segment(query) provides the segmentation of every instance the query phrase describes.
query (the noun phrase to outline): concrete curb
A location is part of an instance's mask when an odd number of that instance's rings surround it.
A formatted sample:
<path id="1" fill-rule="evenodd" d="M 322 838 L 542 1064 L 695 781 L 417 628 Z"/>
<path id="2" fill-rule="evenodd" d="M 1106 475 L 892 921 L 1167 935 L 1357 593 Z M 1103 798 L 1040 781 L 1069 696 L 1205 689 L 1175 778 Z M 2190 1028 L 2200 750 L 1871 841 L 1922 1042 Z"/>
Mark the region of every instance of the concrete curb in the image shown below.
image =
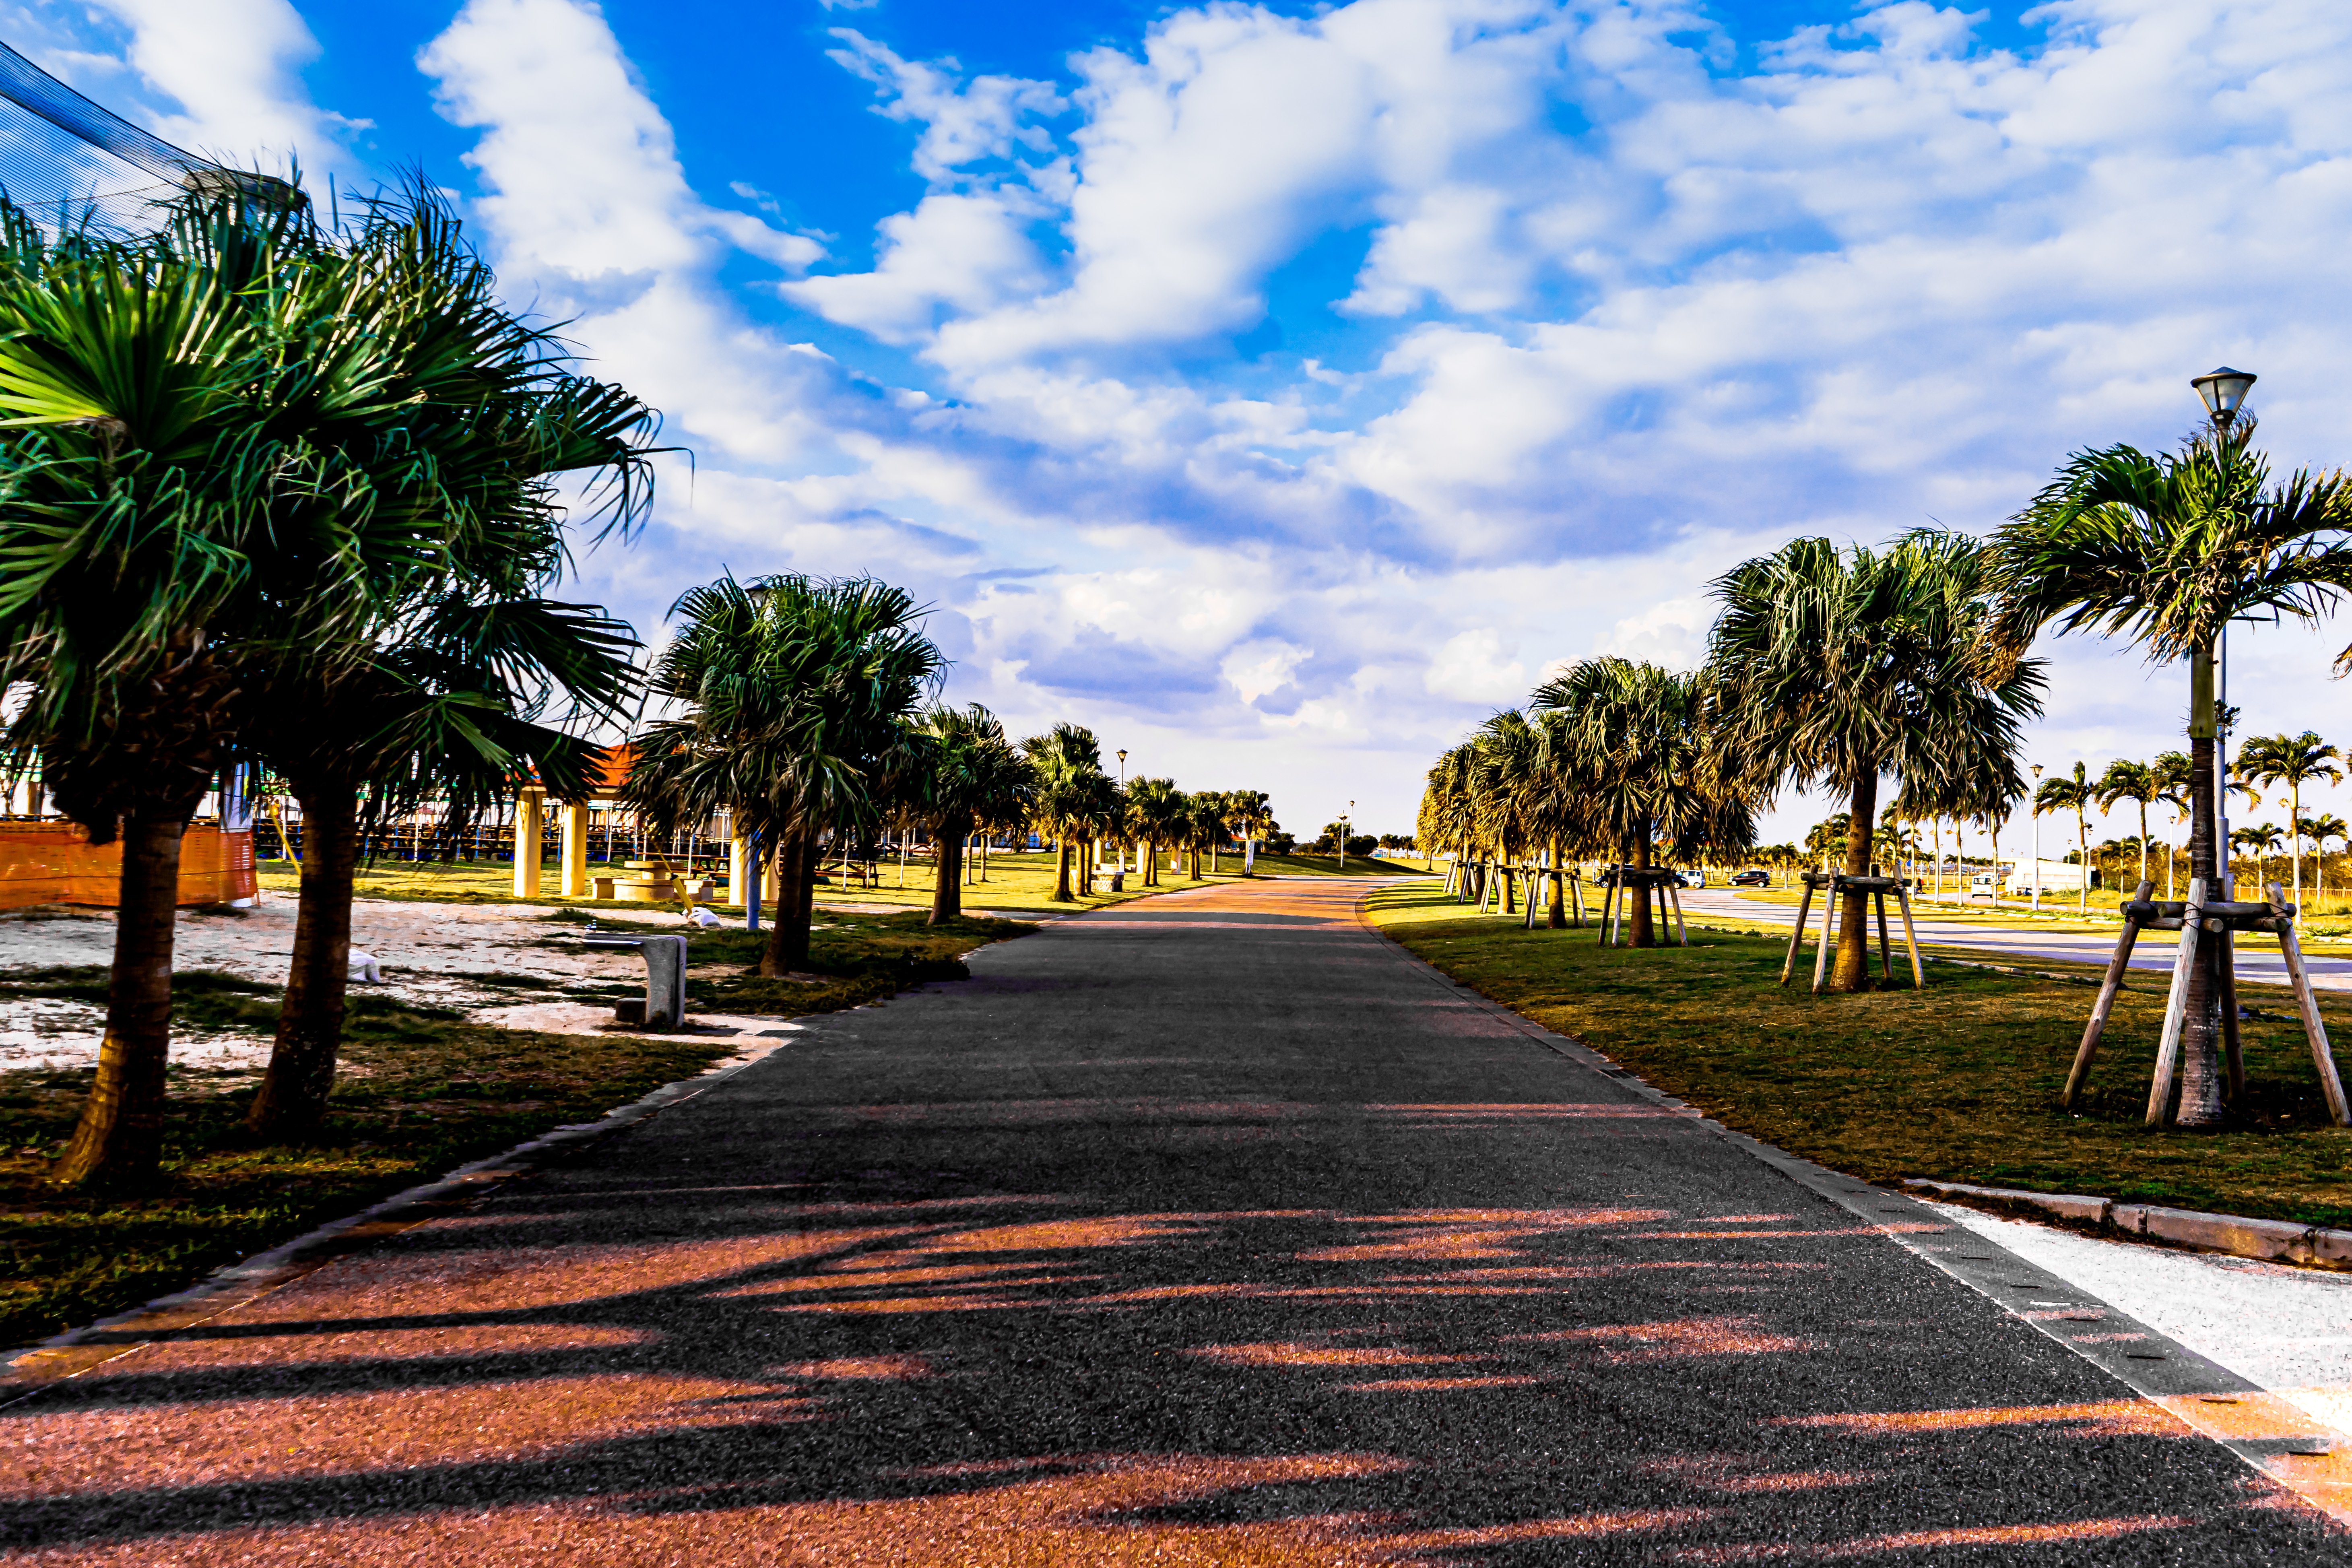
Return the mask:
<path id="1" fill-rule="evenodd" d="M 2127 1237 L 2166 1242 L 2200 1250 L 2335 1270 L 2352 1270 L 2352 1231 L 2137 1204 L 2122 1204 L 2102 1197 L 1993 1188 L 1915 1178 L 1905 1181 L 1905 1186 L 2002 1207 L 2029 1209 L 2073 1223 L 2093 1226 Z"/>
<path id="2" fill-rule="evenodd" d="M 31 1348 L 0 1352 L 0 1409 L 30 1396 L 41 1388 L 143 1347 L 155 1334 L 184 1329 L 253 1300 L 318 1267 L 344 1247 L 397 1233 L 433 1217 L 433 1212 L 473 1198 L 499 1183 L 530 1173 L 551 1159 L 635 1124 L 760 1063 L 792 1042 L 782 1038 L 690 1078 L 672 1081 L 592 1122 L 562 1125 L 497 1154 L 462 1165 L 430 1182 L 399 1192 L 354 1215 L 324 1224 L 286 1243 L 218 1269 L 196 1284 L 89 1324 L 67 1331 Z M 799 1032 L 800 1025 L 779 1021 L 777 1028 Z"/>

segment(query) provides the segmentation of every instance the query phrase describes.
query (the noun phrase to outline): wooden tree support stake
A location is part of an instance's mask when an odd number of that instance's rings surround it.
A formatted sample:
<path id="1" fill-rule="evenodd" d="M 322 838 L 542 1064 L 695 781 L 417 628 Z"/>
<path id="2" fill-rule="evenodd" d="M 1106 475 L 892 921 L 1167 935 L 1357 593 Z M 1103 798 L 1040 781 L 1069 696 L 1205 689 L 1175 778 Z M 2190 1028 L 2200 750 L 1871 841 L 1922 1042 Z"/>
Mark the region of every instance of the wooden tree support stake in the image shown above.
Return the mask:
<path id="1" fill-rule="evenodd" d="M 1686 924 L 1679 900 L 1678 885 L 1673 883 L 1664 884 L 1667 898 L 1672 901 L 1675 921 L 1679 936 L 1679 945 L 1686 948 L 1690 945 Z"/>
<path id="2" fill-rule="evenodd" d="M 2352 1126 L 2352 1106 L 2347 1106 L 2347 1100 L 2289 913 L 2278 883 L 2270 884 L 2270 902 L 2277 915 L 2282 952 L 2303 1017 L 2310 1047 L 2332 1120 L 2337 1126 Z"/>
<path id="3" fill-rule="evenodd" d="M 1785 987 L 1790 984 L 1807 923 L 1815 889 L 1811 872 L 1805 873 L 1803 892 L 1780 977 L 1780 984 Z"/>
<path id="4" fill-rule="evenodd" d="M 1907 889 L 1897 886 L 1896 894 L 1915 983 L 1915 989 L 1925 990 L 1924 967 L 1916 941 Z"/>
<path id="5" fill-rule="evenodd" d="M 2119 990 L 2140 929 L 2139 920 L 2127 905 L 2122 933 L 2102 984 L 2102 987 L 2078 1049 L 2062 1099 L 2062 1108 L 2072 1110 L 2084 1086 Z M 2152 880 L 2141 880 L 2131 905 L 2146 903 L 2152 891 Z"/>
<path id="6" fill-rule="evenodd" d="M 2189 881 L 2175 963 L 2145 1121 L 2148 1126 L 2161 1126 L 2166 1119 L 2178 1062 L 2190 978 L 2201 936 L 2206 879 L 2193 877 Z"/>

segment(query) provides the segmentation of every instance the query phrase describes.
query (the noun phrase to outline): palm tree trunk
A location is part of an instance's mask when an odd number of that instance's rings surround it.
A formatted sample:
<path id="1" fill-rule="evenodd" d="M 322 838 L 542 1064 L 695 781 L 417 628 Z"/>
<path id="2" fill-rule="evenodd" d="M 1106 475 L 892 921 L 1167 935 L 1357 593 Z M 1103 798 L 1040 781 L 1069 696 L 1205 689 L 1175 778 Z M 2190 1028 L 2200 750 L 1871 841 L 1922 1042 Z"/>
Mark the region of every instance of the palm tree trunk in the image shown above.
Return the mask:
<path id="1" fill-rule="evenodd" d="M 2148 844 L 2148 832 L 2147 812 L 2147 802 L 2143 800 L 2138 803 L 2138 812 L 2141 829 L 2138 881 L 2147 882 L 2147 865 Z"/>
<path id="2" fill-rule="evenodd" d="M 1830 990 L 1853 993 L 1866 988 L 1868 893 L 1859 889 L 1849 889 L 1843 897 L 1840 912 L 1840 931 Z M 1876 770 L 1874 766 L 1863 769 L 1852 790 L 1844 870 L 1850 877 L 1862 877 L 1869 872 L 1873 826 L 1875 819 Z"/>
<path id="3" fill-rule="evenodd" d="M 1648 888 L 1630 889 L 1621 887 L 1619 894 L 1621 900 L 1632 896 L 1631 945 L 1637 948 L 1648 948 L 1656 946 L 1652 895 Z M 1637 824 L 1633 864 L 1636 869 L 1647 870 L 1652 865 L 1651 824 L 1645 819 Z"/>
<path id="4" fill-rule="evenodd" d="M 122 867 L 106 1027 L 93 1085 L 79 1124 L 53 1174 L 61 1183 L 95 1187 L 126 1185 L 152 1179 L 162 1151 L 179 864 L 185 814 L 153 808 L 129 816 L 122 828 Z"/>
<path id="5" fill-rule="evenodd" d="M 1565 889 L 1562 862 L 1562 845 L 1556 837 L 1551 843 L 1549 852 L 1549 910 L 1546 922 L 1548 929 L 1566 929 Z"/>
<path id="6" fill-rule="evenodd" d="M 297 793 L 306 822 L 296 925 L 288 978 L 268 1068 L 245 1120 L 248 1131 L 269 1142 L 291 1142 L 312 1134 L 323 1118 L 334 1079 L 348 994 L 353 883 L 358 847 L 358 785 L 352 781 L 304 782 Z"/>
<path id="7" fill-rule="evenodd" d="M 926 923 L 932 926 L 944 924 L 961 915 L 961 889 L 965 841 L 971 828 L 969 817 L 952 816 L 942 819 L 936 831 L 937 851 L 936 882 L 932 907 Z"/>
<path id="8" fill-rule="evenodd" d="M 1055 888 L 1051 901 L 1064 902 L 1075 901 L 1071 889 L 1070 845 L 1066 832 L 1057 835 L 1056 847 L 1057 874 Z"/>
<path id="9" fill-rule="evenodd" d="M 782 836 L 774 849 L 777 889 L 774 917 L 760 967 L 761 976 L 774 978 L 805 968 L 808 958 L 814 886 L 813 869 L 816 846 L 814 834 L 803 831 Z"/>
<path id="10" fill-rule="evenodd" d="M 2180 1088 L 2177 1123 L 2182 1126 L 2210 1126 L 2221 1120 L 2224 1088 L 2220 1054 L 2222 1027 L 2219 978 L 2220 943 L 2210 932 L 2200 942 L 2198 955 L 2189 973 L 2181 1048 Z M 2220 850 L 2215 831 L 2216 744 L 2212 737 L 2192 737 L 2189 876 L 2205 879 L 2208 899 L 2220 898 Z"/>

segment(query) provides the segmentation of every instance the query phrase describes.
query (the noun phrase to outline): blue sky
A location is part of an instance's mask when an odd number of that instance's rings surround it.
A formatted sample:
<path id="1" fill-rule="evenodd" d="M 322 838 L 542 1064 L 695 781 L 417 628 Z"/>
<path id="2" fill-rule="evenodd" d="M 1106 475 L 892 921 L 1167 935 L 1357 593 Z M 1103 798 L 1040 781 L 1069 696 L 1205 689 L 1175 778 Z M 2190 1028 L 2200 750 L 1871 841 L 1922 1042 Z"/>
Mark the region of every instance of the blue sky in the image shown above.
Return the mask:
<path id="1" fill-rule="evenodd" d="M 2015 509 L 2074 446 L 2176 438 L 2195 413 L 2185 378 L 2224 360 L 2258 370 L 2266 437 L 2284 464 L 2338 462 L 2352 327 L 2341 285 L 2352 220 L 2352 15 L 2338 0 L 2062 0 L 2032 7 L 1669 0 L 1359 0 L 1346 6 L 782 0 L 397 0 L 298 5 L 284 0 L 0 3 L 7 39 L 100 100 L 216 156 L 299 160 L 310 181 L 373 182 L 417 164 L 455 194 L 515 300 L 562 320 L 593 367 L 658 404 L 696 460 L 666 472 L 658 520 L 636 545 L 583 557 L 581 584 L 655 636 L 675 594 L 719 571 L 876 572 L 934 604 L 955 700 L 987 701 L 1020 730 L 1070 717 L 1187 785 L 1267 788 L 1286 825 L 1312 828 L 1353 799 L 1366 826 L 1406 827 L 1429 757 L 1563 661 L 1602 651 L 1694 663 L 1716 574 L 1799 532 L 1874 540 L 1929 521 L 1982 530 Z M 2168 745 L 2179 681 L 2100 644 L 2065 644 L 2035 757 L 2059 767 Z M 2326 677 L 2343 628 L 2246 638 L 2238 667 L 2250 726 L 2337 729 L 2346 693 Z M 1790 802 L 1774 834 L 1799 832 L 1817 808 Z"/>

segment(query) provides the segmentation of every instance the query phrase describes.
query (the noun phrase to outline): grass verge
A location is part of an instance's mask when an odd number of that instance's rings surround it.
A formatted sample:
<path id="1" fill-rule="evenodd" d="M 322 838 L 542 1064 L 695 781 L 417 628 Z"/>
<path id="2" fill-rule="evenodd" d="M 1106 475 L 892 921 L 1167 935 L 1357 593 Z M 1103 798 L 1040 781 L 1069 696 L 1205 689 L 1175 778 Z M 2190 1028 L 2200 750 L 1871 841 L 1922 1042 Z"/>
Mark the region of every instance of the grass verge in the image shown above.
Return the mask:
<path id="1" fill-rule="evenodd" d="M 361 993 L 352 997 L 341 1073 L 320 1136 L 306 1146 L 256 1145 L 240 1131 L 251 1076 L 175 1073 L 166 1123 L 163 1178 L 152 1192 L 109 1197 L 79 1196 L 48 1184 L 46 1173 L 77 1120 L 92 1075 L 89 1071 L 0 1073 L 0 1348 L 23 1345 L 178 1289 L 214 1268 L 556 1126 L 590 1120 L 735 1052 L 737 1038 L 619 1033 L 578 1037 L 472 1026 L 455 1012 Z M 811 982 L 759 980 L 756 937 L 739 931 L 698 931 L 692 935 L 690 1003 L 698 1010 L 791 1016 L 864 1005 L 923 981 L 961 976 L 961 954 L 980 944 L 1035 930 L 1020 922 L 973 920 L 927 931 L 918 916 L 836 917 L 814 934 Z M 174 975 L 174 1026 L 268 1037 L 276 1026 L 278 991 L 235 976 L 195 971 Z M 79 967 L 0 973 L 0 996 L 49 996 L 104 1004 L 106 971 Z M 679 935 L 674 921 L 643 929 Z"/>
<path id="2" fill-rule="evenodd" d="M 2228 1128 L 2202 1133 L 2142 1125 L 2168 975 L 2132 976 L 2120 997 L 2079 1113 L 2056 1103 L 2095 993 L 2086 986 L 1937 963 L 1928 987 L 1815 998 L 1801 980 L 1784 990 L 1777 983 L 1786 939 L 1695 928 L 1690 947 L 1638 951 L 1599 947 L 1592 931 L 1523 931 L 1515 921 L 1479 916 L 1425 885 L 1378 889 L 1369 904 L 1376 926 L 1444 973 L 1549 1027 L 1577 1037 L 1729 1126 L 1867 1181 L 1920 1177 L 2116 1198 L 2326 1225 L 2352 1224 L 2352 1131 L 2330 1127 L 2301 1026 L 2282 992 L 2250 987 L 2246 1000 L 2264 1016 L 2243 1026 L 2247 1090 Z M 2352 1008 L 2321 994 L 2332 1038 L 2352 1038 Z"/>
<path id="3" fill-rule="evenodd" d="M 412 862 L 384 860 L 361 867 L 355 882 L 358 897 L 400 900 L 581 906 L 619 911 L 677 907 L 562 898 L 559 894 L 561 869 L 551 859 L 544 866 L 541 898 L 526 900 L 512 898 L 512 865 L 504 861 Z M 987 858 L 987 881 L 969 883 L 963 889 L 964 907 L 976 910 L 1091 909 L 1150 895 L 1238 881 L 1241 858 L 1229 853 L 1219 858 L 1214 873 L 1194 879 L 1162 867 L 1159 886 L 1142 887 L 1140 873 L 1129 873 L 1120 893 L 1081 891 L 1070 904 L 1056 906 L 1050 900 L 1056 875 L 1054 854 L 998 851 Z M 926 858 L 911 858 L 903 869 L 894 858 L 881 863 L 877 886 L 821 884 L 816 897 L 820 905 L 904 909 L 911 905 L 928 909 L 933 891 L 934 866 Z M 1261 855 L 1255 862 L 1261 875 L 1339 875 L 1335 857 Z M 292 895 L 299 888 L 299 868 L 291 862 L 264 861 L 259 868 L 260 885 L 267 893 Z M 1350 858 L 1345 876 L 1398 875 L 1424 869 L 1426 866 Z M 603 862 L 591 865 L 591 877 L 611 874 Z M 707 856 L 697 866 L 698 874 L 709 868 Z M 827 862 L 827 876 L 837 875 L 837 865 Z"/>

